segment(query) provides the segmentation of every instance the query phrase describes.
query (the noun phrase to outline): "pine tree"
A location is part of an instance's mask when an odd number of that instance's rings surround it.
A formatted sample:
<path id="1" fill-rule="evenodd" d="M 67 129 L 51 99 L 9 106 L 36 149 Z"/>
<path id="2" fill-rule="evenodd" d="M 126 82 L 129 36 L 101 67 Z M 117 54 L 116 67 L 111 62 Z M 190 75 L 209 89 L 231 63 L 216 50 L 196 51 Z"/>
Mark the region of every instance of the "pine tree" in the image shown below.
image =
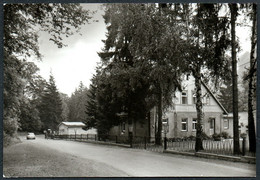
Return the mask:
<path id="1" fill-rule="evenodd" d="M 57 125 L 62 121 L 62 102 L 59 93 L 55 84 L 55 81 L 53 75 L 50 75 L 49 81 L 46 88 L 45 89 L 41 98 L 41 103 L 39 107 L 40 114 L 40 118 L 44 126 L 44 129 L 50 129 L 54 130 L 57 129 Z"/>

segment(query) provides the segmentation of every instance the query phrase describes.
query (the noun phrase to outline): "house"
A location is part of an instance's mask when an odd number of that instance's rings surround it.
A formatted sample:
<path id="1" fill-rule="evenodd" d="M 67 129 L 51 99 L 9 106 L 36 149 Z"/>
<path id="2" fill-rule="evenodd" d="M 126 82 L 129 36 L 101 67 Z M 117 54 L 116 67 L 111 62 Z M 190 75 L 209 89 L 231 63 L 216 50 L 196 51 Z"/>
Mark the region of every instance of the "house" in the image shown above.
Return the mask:
<path id="1" fill-rule="evenodd" d="M 169 108 L 164 112 L 163 117 L 163 130 L 165 130 L 167 138 L 179 138 L 183 137 L 196 136 L 196 130 L 197 116 L 196 107 L 195 82 L 194 78 L 190 78 L 182 83 L 183 90 L 182 92 L 176 91 L 173 100 L 173 106 Z M 217 99 L 203 81 L 201 89 L 202 89 L 203 115 L 202 127 L 204 132 L 209 136 L 211 136 L 215 133 L 219 133 L 226 132 L 231 136 L 233 135 L 233 124 L 232 117 L 229 116 L 226 110 Z M 150 137 L 152 140 L 155 136 L 156 129 L 158 126 L 157 109 L 155 106 L 150 112 L 145 122 L 143 123 L 134 123 L 129 126 L 127 122 L 123 122 L 118 126 L 111 128 L 110 134 L 121 136 L 125 136 L 132 132 L 134 136 Z"/>
<path id="2" fill-rule="evenodd" d="M 87 131 L 83 129 L 86 125 L 84 123 L 80 122 L 61 122 L 58 126 L 58 131 L 59 135 L 72 135 L 79 134 L 77 135 L 84 134 L 97 134 L 97 133 L 96 129 L 92 129 L 88 130 Z"/>
<path id="3" fill-rule="evenodd" d="M 164 130 L 166 129 L 166 136 L 169 138 L 177 137 L 179 138 L 183 137 L 196 136 L 196 127 L 197 119 L 195 87 L 195 78 L 190 78 L 182 83 L 183 90 L 182 92 L 176 91 L 173 100 L 173 106 L 167 110 L 164 114 L 163 121 L 165 125 Z M 217 134 L 225 132 L 232 136 L 233 132 L 233 128 L 232 121 L 228 115 L 228 113 L 218 100 L 210 90 L 205 83 L 202 82 L 202 86 L 201 88 L 203 108 L 202 107 L 203 114 L 202 127 L 203 131 L 206 135 L 211 136 L 216 133 Z M 156 108 L 151 111 L 152 114 L 151 125 L 153 125 L 151 128 L 151 136 L 153 136 L 156 125 L 157 120 L 156 115 Z"/>
<path id="4" fill-rule="evenodd" d="M 239 134 L 247 134 L 248 136 L 248 112 L 238 112 L 239 128 Z M 253 111 L 254 118 L 255 128 L 255 132 L 256 130 L 256 111 L 257 110 Z M 233 121 L 233 113 L 229 113 L 229 118 L 230 116 Z"/>

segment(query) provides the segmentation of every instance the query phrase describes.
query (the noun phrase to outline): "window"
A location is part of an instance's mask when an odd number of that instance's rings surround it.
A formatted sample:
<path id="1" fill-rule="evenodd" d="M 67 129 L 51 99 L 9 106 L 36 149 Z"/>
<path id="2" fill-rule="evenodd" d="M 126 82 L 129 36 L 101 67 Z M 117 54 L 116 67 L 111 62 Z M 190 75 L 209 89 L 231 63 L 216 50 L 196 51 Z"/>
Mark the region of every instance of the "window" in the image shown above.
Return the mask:
<path id="1" fill-rule="evenodd" d="M 228 119 L 224 119 L 224 124 L 223 122 L 224 128 L 225 129 L 229 129 L 229 123 Z"/>
<path id="2" fill-rule="evenodd" d="M 187 118 L 183 118 L 181 124 L 181 130 L 183 131 L 187 131 L 188 130 L 187 125 L 188 118 L 187 120 Z"/>
<path id="3" fill-rule="evenodd" d="M 195 131 L 196 131 L 197 119 L 195 118 L 193 118 L 192 126 L 192 130 Z"/>
<path id="4" fill-rule="evenodd" d="M 192 95 L 193 104 L 196 104 L 197 101 L 196 96 L 196 92 L 194 91 L 193 90 Z"/>
<path id="5" fill-rule="evenodd" d="M 186 91 L 183 91 L 181 95 L 182 104 L 188 104 L 187 93 Z"/>
<path id="6" fill-rule="evenodd" d="M 163 124 L 168 124 L 168 118 L 163 118 L 162 121 Z"/>
<path id="7" fill-rule="evenodd" d="M 209 119 L 210 121 L 210 129 L 214 129 L 215 125 L 215 118 L 211 118 Z"/>
<path id="8" fill-rule="evenodd" d="M 210 105 L 210 98 L 208 94 L 206 97 L 206 105 Z"/>
<path id="9" fill-rule="evenodd" d="M 125 131 L 125 123 L 124 121 L 121 125 L 122 132 L 123 131 Z"/>

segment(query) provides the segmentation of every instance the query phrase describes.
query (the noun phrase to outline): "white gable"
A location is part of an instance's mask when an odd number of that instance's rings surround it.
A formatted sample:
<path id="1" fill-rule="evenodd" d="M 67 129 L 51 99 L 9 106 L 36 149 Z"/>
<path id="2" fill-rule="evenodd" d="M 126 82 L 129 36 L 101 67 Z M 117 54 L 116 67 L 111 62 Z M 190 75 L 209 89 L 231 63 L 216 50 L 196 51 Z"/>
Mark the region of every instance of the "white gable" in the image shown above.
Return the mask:
<path id="1" fill-rule="evenodd" d="M 182 84 L 183 92 L 177 91 L 175 94 L 176 97 L 173 100 L 173 102 L 177 111 L 196 112 L 196 106 L 194 102 L 196 96 L 195 93 L 195 80 L 193 77 L 189 77 L 189 80 L 185 80 Z M 226 113 L 226 111 L 224 108 L 216 98 L 209 90 L 209 89 L 202 84 L 201 91 L 202 89 L 202 95 L 203 111 L 206 112 L 221 112 Z"/>

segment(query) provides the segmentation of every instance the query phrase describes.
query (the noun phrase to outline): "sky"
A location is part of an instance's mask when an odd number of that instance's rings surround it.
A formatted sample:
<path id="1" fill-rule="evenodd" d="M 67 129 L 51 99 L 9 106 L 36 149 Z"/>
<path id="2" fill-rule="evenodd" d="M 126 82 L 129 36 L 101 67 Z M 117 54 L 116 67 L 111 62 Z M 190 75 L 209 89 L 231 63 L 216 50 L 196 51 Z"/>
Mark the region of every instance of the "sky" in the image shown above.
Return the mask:
<path id="1" fill-rule="evenodd" d="M 51 72 L 53 74 L 57 87 L 59 91 L 66 94 L 70 96 L 80 84 L 81 80 L 87 88 L 91 82 L 91 79 L 95 71 L 96 66 L 100 59 L 97 53 L 101 51 L 105 44 L 100 40 L 105 40 L 106 26 L 102 17 L 103 11 L 100 4 L 85 4 L 84 7 L 92 11 L 92 10 L 97 11 L 93 16 L 89 24 L 83 25 L 80 32 L 83 35 L 75 34 L 68 38 L 64 39 L 64 43 L 68 45 L 67 47 L 59 48 L 48 40 L 48 34 L 44 32 L 40 32 L 39 42 L 40 52 L 43 56 L 42 61 L 35 62 L 40 70 L 39 74 L 48 81 Z M 93 20 L 97 20 L 100 22 L 93 22 Z"/>
<path id="2" fill-rule="evenodd" d="M 42 61 L 36 63 L 40 70 L 39 74 L 48 81 L 51 72 L 54 77 L 57 87 L 59 91 L 66 94 L 70 96 L 80 84 L 80 80 L 87 87 L 89 87 L 92 78 L 95 73 L 96 66 L 100 59 L 97 53 L 101 51 L 104 46 L 102 40 L 106 40 L 106 26 L 103 19 L 102 15 L 104 12 L 100 4 L 82 4 L 84 8 L 97 11 L 93 16 L 93 17 L 89 24 L 82 26 L 81 31 L 82 36 L 76 34 L 64 40 L 64 43 L 68 45 L 67 47 L 59 48 L 48 40 L 48 35 L 45 31 L 40 33 L 39 41 L 40 51 L 43 56 Z M 242 57 L 245 53 L 250 51 L 250 30 L 247 26 L 247 28 L 237 27 L 237 35 L 241 43 L 242 51 L 238 53 L 238 57 Z M 245 60 L 243 59 L 238 61 L 238 69 L 240 66 L 240 64 L 244 64 Z M 98 22 L 92 22 L 92 20 L 98 20 Z"/>

